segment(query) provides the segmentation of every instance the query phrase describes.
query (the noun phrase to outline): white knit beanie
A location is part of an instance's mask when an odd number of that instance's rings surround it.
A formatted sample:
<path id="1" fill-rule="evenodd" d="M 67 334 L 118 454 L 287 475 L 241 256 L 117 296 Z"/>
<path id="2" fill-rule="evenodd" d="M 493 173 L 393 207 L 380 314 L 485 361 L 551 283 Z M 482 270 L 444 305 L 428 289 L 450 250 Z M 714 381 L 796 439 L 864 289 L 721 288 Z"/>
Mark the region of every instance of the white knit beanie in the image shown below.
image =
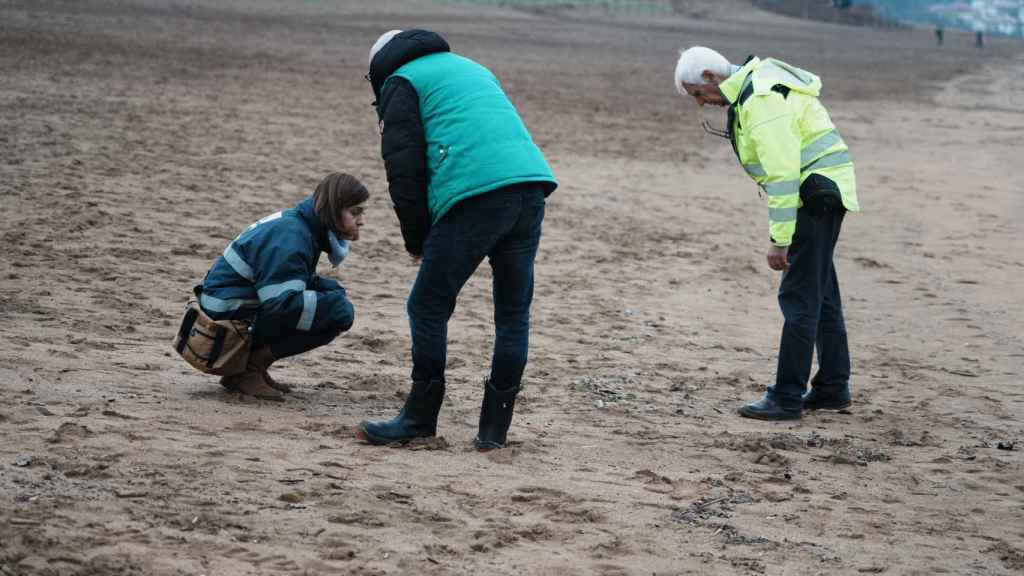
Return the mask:
<path id="1" fill-rule="evenodd" d="M 708 83 L 701 75 L 706 69 L 717 75 L 728 76 L 732 73 L 732 67 L 729 61 L 718 52 L 706 47 L 698 46 L 682 50 L 675 69 L 675 87 L 680 94 L 686 95 L 683 83 L 701 85 Z"/>
<path id="2" fill-rule="evenodd" d="M 369 58 L 368 65 L 372 65 L 372 61 L 375 55 L 396 35 L 402 32 L 402 30 L 391 30 L 386 32 L 379 37 L 373 45 L 369 53 Z"/>

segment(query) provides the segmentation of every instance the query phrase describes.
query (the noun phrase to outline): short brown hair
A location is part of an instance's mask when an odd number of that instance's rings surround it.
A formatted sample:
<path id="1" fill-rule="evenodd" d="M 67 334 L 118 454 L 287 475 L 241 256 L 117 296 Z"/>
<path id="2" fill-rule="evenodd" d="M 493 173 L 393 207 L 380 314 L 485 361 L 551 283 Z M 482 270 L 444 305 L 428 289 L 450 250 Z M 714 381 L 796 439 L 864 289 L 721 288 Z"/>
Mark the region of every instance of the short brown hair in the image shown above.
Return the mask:
<path id="1" fill-rule="evenodd" d="M 368 199 L 369 191 L 359 180 L 349 174 L 337 172 L 328 175 L 319 183 L 313 196 L 314 208 L 315 213 L 322 223 L 332 231 L 335 227 L 335 219 L 343 210 L 360 204 Z"/>

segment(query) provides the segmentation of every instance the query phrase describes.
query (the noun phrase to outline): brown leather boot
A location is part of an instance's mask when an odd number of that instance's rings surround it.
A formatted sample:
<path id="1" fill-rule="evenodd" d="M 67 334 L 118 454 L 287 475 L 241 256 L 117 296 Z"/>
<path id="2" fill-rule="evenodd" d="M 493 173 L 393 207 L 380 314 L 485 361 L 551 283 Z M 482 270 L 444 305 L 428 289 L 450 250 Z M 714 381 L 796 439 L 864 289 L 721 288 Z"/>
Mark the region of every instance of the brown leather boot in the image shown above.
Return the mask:
<path id="1" fill-rule="evenodd" d="M 261 372 L 264 380 L 270 387 L 284 393 L 292 392 L 293 386 L 283 383 L 278 382 L 269 375 L 268 368 L 276 360 L 269 345 L 266 345 L 258 349 L 251 351 L 248 364 L 248 368 Z"/>
<path id="2" fill-rule="evenodd" d="M 245 395 L 252 396 L 259 399 L 275 401 L 284 401 L 283 393 L 269 386 L 266 382 L 261 372 L 256 370 L 249 370 L 239 374 L 222 377 L 221 384 L 229 390 Z"/>

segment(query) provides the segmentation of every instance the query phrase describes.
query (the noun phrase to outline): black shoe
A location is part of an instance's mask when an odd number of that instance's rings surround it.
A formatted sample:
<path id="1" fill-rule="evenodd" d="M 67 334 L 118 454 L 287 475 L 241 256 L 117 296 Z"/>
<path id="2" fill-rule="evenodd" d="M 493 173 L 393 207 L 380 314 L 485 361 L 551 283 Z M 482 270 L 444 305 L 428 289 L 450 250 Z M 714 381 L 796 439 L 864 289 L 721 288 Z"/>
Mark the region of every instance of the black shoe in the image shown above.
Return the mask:
<path id="1" fill-rule="evenodd" d="M 786 409 L 782 407 L 769 397 L 765 396 L 759 400 L 743 405 L 738 408 L 738 413 L 743 417 L 772 421 L 795 420 L 802 418 L 800 409 Z"/>
<path id="2" fill-rule="evenodd" d="M 816 387 L 812 381 L 812 389 L 803 396 L 803 408 L 809 410 L 840 410 L 848 408 L 852 402 L 848 385 L 817 385 Z"/>
<path id="3" fill-rule="evenodd" d="M 415 382 L 402 410 L 395 418 L 385 421 L 364 421 L 359 424 L 355 431 L 357 437 L 371 444 L 379 445 L 394 443 L 404 443 L 416 438 L 432 437 L 436 435 L 437 418 L 444 398 L 444 381 L 420 381 Z"/>
<path id="4" fill-rule="evenodd" d="M 520 389 L 519 385 L 502 391 L 495 390 L 491 383 L 487 380 L 481 409 L 478 434 L 474 440 L 474 446 L 480 451 L 486 451 L 503 448 L 506 446 L 507 432 L 511 423 L 514 409 L 515 399 Z"/>

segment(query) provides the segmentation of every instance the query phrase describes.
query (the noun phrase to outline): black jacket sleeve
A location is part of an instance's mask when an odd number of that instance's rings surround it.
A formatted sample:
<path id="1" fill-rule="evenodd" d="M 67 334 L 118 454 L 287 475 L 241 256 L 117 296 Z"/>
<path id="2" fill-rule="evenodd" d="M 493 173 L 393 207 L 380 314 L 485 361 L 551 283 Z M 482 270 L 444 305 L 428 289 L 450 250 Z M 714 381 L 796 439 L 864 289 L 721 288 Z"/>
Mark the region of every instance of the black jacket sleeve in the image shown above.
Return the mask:
<path id="1" fill-rule="evenodd" d="M 382 154 L 385 164 L 390 194 L 400 225 L 406 249 L 410 254 L 421 255 L 431 222 L 428 204 L 428 175 L 426 159 L 426 139 L 419 108 L 418 96 L 413 86 L 405 78 L 393 77 L 385 86 L 380 97 L 379 112 L 382 123 Z"/>

